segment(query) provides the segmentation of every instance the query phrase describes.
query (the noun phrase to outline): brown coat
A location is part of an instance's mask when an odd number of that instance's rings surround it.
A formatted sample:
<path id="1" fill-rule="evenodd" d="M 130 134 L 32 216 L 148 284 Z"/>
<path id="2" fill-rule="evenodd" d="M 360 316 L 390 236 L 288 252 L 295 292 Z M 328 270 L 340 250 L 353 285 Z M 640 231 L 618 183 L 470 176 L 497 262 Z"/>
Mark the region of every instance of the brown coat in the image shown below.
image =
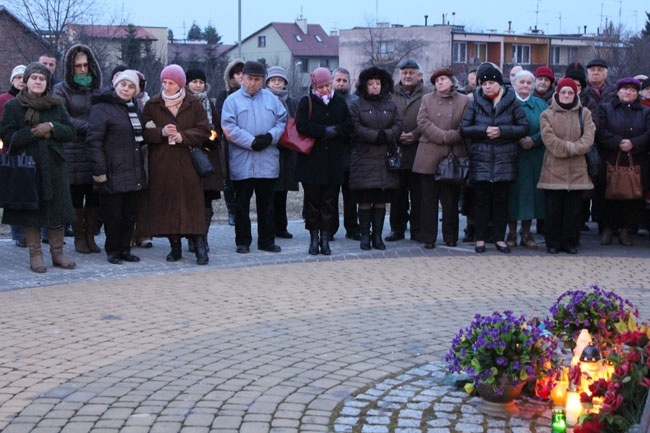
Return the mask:
<path id="1" fill-rule="evenodd" d="M 579 110 L 580 104 L 569 110 L 560 107 L 553 97 L 551 106 L 542 113 L 540 121 L 540 127 L 545 150 L 540 178 L 537 187 L 541 189 L 558 190 L 589 190 L 594 188 L 588 174 L 585 155 L 594 143 L 595 127 L 590 110 L 584 107 L 582 111 L 584 131 L 582 135 L 579 117 Z"/>
<path id="2" fill-rule="evenodd" d="M 434 174 L 437 170 L 440 160 L 452 150 L 456 156 L 467 156 L 465 144 L 460 135 L 459 127 L 470 100 L 468 96 L 453 91 L 447 94 L 439 94 L 438 91 L 424 95 L 417 119 L 421 134 L 420 140 L 413 167 L 413 172 L 423 174 Z"/>
<path id="3" fill-rule="evenodd" d="M 398 140 L 402 150 L 402 155 L 401 168 L 411 170 L 416 155 L 421 132 L 417 122 L 417 117 L 423 96 L 430 91 L 425 88 L 422 80 L 421 80 L 414 88 L 408 100 L 403 90 L 401 83 L 397 83 L 394 88 L 393 97 L 402 118 L 402 133 L 413 133 L 414 137 L 413 143 L 409 144 L 403 144 Z"/>
<path id="4" fill-rule="evenodd" d="M 203 184 L 193 165 L 188 146 L 199 147 L 210 137 L 210 128 L 204 108 L 194 96 L 187 94 L 175 118 L 165 106 L 160 94 L 153 97 L 145 106 L 143 112 L 144 138 L 149 147 L 149 216 L 150 231 L 153 236 L 184 235 L 199 235 L 205 233 Z M 183 137 L 183 142 L 169 146 L 167 137 L 162 137 L 162 128 L 168 124 L 175 124 Z"/>

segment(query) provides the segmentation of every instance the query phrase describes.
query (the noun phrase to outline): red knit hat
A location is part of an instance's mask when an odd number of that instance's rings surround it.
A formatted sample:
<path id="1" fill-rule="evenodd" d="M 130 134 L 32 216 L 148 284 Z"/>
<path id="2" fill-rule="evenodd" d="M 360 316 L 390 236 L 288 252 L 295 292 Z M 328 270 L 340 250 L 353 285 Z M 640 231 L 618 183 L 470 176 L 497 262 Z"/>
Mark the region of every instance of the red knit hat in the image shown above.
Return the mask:
<path id="1" fill-rule="evenodd" d="M 556 88 L 556 93 L 559 94 L 562 88 L 565 87 L 569 87 L 573 90 L 576 95 L 578 94 L 577 86 L 575 82 L 572 78 L 565 77 L 558 81 Z"/>
<path id="2" fill-rule="evenodd" d="M 539 77 L 545 77 L 551 80 L 551 83 L 555 82 L 554 72 L 553 71 L 550 67 L 546 66 L 540 66 L 535 70 L 534 75 L 536 78 Z"/>
<path id="3" fill-rule="evenodd" d="M 177 84 L 182 88 L 186 85 L 186 76 L 184 71 L 181 66 L 176 64 L 172 64 L 165 67 L 162 71 L 160 77 L 161 81 L 167 79 L 173 81 Z"/>

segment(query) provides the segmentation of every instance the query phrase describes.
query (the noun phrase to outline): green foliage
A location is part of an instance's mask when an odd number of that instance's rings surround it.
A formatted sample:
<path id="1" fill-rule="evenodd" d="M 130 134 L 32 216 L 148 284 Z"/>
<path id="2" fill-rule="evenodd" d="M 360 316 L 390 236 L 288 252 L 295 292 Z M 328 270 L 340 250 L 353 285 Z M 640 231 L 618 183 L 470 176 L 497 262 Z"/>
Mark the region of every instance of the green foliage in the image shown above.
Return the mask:
<path id="1" fill-rule="evenodd" d="M 188 40 L 203 40 L 204 36 L 202 31 L 200 27 L 195 23 L 193 23 L 188 32 L 187 37 Z"/>

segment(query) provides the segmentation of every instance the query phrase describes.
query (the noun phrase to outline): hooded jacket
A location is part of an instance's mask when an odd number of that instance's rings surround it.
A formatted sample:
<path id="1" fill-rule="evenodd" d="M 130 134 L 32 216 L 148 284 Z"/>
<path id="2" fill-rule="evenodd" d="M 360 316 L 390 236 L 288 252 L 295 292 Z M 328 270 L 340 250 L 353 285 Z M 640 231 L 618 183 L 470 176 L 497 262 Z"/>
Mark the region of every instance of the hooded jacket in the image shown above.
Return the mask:
<path id="1" fill-rule="evenodd" d="M 388 171 L 386 162 L 389 145 L 395 142 L 399 137 L 402 131 L 402 119 L 396 104 L 390 96 L 394 85 L 391 75 L 383 69 L 374 66 L 361 71 L 357 85 L 357 93 L 359 97 L 350 104 L 350 109 L 354 126 L 355 135 L 351 157 L 350 178 L 350 189 L 356 190 L 371 189 L 396 189 L 399 185 L 398 173 Z M 367 91 L 367 83 L 372 78 L 379 78 L 381 82 L 381 91 L 379 95 L 369 95 Z M 386 141 L 381 140 L 380 130 L 385 134 Z"/>
<path id="2" fill-rule="evenodd" d="M 76 140 L 64 143 L 64 150 L 71 184 L 92 184 L 92 169 L 85 140 L 89 124 L 89 116 L 91 109 L 93 97 L 101 93 L 102 74 L 100 66 L 92 50 L 87 45 L 77 44 L 69 48 L 64 59 L 64 79 L 55 85 L 53 92 L 54 96 L 61 100 L 68 112 L 77 132 Z M 88 70 L 93 78 L 89 87 L 82 86 L 74 82 L 74 66 L 75 56 L 80 53 L 85 53 L 88 59 Z"/>

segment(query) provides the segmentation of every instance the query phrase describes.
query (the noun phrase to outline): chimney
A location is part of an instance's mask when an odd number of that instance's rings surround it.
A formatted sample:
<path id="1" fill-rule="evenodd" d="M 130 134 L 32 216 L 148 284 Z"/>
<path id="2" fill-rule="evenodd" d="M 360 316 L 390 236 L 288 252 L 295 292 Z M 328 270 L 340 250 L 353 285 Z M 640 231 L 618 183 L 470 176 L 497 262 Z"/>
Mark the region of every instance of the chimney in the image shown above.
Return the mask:
<path id="1" fill-rule="evenodd" d="M 296 23 L 303 33 L 306 34 L 308 33 L 307 28 L 308 28 L 307 23 L 307 19 L 303 18 L 298 18 L 297 20 L 296 18 Z"/>
<path id="2" fill-rule="evenodd" d="M 424 15 L 424 17 L 425 21 L 424 26 L 427 26 L 428 22 L 428 15 Z"/>

